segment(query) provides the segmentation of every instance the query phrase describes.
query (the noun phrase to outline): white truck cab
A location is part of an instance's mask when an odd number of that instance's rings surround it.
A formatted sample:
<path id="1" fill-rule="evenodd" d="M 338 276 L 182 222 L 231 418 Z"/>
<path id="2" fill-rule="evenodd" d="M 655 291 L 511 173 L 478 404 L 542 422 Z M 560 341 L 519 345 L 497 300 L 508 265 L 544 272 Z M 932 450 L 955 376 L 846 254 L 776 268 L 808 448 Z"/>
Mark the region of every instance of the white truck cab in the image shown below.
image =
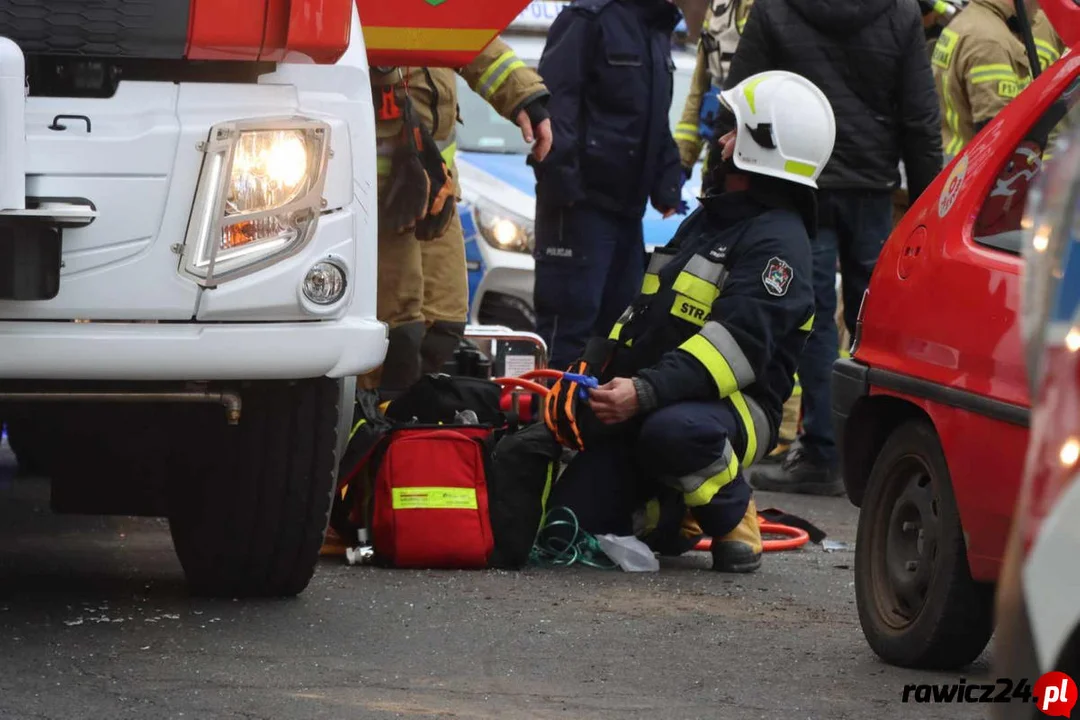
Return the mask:
<path id="1" fill-rule="evenodd" d="M 0 0 L 0 412 L 17 452 L 26 451 L 52 480 L 53 508 L 59 512 L 167 515 L 180 559 L 193 590 L 214 595 L 291 595 L 304 590 L 313 572 L 327 521 L 339 453 L 351 419 L 356 375 L 381 365 L 387 344 L 385 326 L 376 320 L 376 184 L 373 105 L 359 18 L 353 0 L 322 0 L 318 17 L 301 11 L 306 4 L 247 0 L 219 6 L 207 0 L 158 0 L 150 13 L 120 0 L 97 3 L 90 23 L 79 0 L 40 3 Z"/>

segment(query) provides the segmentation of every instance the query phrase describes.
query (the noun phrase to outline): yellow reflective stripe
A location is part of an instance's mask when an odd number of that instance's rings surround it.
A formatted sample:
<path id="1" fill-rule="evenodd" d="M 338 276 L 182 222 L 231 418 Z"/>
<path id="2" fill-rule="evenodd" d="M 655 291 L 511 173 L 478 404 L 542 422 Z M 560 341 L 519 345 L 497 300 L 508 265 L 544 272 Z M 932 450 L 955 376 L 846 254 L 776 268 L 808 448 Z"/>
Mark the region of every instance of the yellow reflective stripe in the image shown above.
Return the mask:
<path id="1" fill-rule="evenodd" d="M 658 499 L 654 498 L 646 502 L 645 510 L 644 527 L 641 536 L 647 535 L 655 530 L 659 524 L 661 512 L 661 507 Z"/>
<path id="2" fill-rule="evenodd" d="M 1005 64 L 990 64 L 988 65 L 976 66 L 971 69 L 968 74 L 968 80 L 973 84 L 981 84 L 1003 80 L 1008 80 L 1020 83 L 1020 77 L 1012 66 Z"/>
<path id="3" fill-rule="evenodd" d="M 949 85 L 949 78 L 947 74 L 943 76 L 942 94 L 945 106 L 945 117 L 951 136 L 944 149 L 946 157 L 950 159 L 960 152 L 964 146 L 964 142 L 960 133 L 959 124 L 959 116 L 956 109 L 953 105 Z"/>
<path id="4" fill-rule="evenodd" d="M 511 50 L 504 53 L 491 64 L 480 77 L 476 91 L 486 99 L 490 99 L 506 81 L 510 74 L 515 70 L 526 67 L 525 63 L 518 59 L 515 53 Z"/>
<path id="5" fill-rule="evenodd" d="M 386 177 L 391 174 L 392 165 L 391 158 L 385 157 L 377 157 L 377 172 L 378 176 Z"/>
<path id="6" fill-rule="evenodd" d="M 692 142 L 696 142 L 700 140 L 699 128 L 696 124 L 684 123 L 678 123 L 673 133 L 673 137 L 677 140 L 683 140 Z"/>
<path id="7" fill-rule="evenodd" d="M 456 142 L 453 142 L 441 150 L 441 155 L 445 164 L 449 167 L 453 166 L 456 155 L 457 146 Z"/>
<path id="8" fill-rule="evenodd" d="M 807 177 L 812 177 L 817 170 L 817 166 L 807 163 L 791 160 L 786 160 L 784 166 L 784 171 L 796 175 Z"/>
<path id="9" fill-rule="evenodd" d="M 799 330 L 805 332 L 809 332 L 812 330 L 815 317 L 813 313 L 808 320 L 799 327 Z"/>
<path id="10" fill-rule="evenodd" d="M 365 418 L 361 418 L 353 427 L 348 437 L 348 441 L 351 441 L 360 428 L 367 422 Z"/>
<path id="11" fill-rule="evenodd" d="M 678 317 L 701 327 L 708 321 L 711 313 L 711 306 L 696 302 L 692 299 L 676 293 L 670 312 L 673 316 Z"/>
<path id="12" fill-rule="evenodd" d="M 415 51 L 420 50 L 478 52 L 488 45 L 499 32 L 499 29 L 458 29 L 436 28 L 380 27 L 364 25 L 362 31 L 366 50 L 394 50 Z"/>
<path id="13" fill-rule="evenodd" d="M 659 290 L 660 282 L 658 275 L 651 273 L 646 273 L 644 276 L 641 289 L 641 293 L 645 295 L 650 295 L 654 294 Z"/>
<path id="14" fill-rule="evenodd" d="M 746 450 L 742 460 L 745 465 L 749 466 L 757 455 L 758 442 L 755 423 L 746 399 L 741 392 L 735 392 L 727 398 L 733 405 L 743 425 L 746 437 Z"/>
<path id="15" fill-rule="evenodd" d="M 696 334 L 680 345 L 679 349 L 689 353 L 704 366 L 712 378 L 721 398 L 727 397 L 738 391 L 739 387 L 734 373 L 723 355 L 705 338 L 701 334 Z"/>
<path id="16" fill-rule="evenodd" d="M 476 491 L 472 488 L 429 487 L 392 488 L 392 506 L 395 510 L 418 509 L 461 509 L 474 510 L 478 509 Z"/>
<path id="17" fill-rule="evenodd" d="M 625 323 L 620 322 L 616 322 L 613 327 L 609 335 L 609 340 L 618 341 L 620 338 L 621 333 Z"/>
<path id="18" fill-rule="evenodd" d="M 1051 43 L 1045 40 L 1037 39 L 1035 41 L 1038 57 L 1039 55 L 1041 68 L 1045 69 L 1059 59 L 1060 55 L 1055 46 Z"/>
<path id="19" fill-rule="evenodd" d="M 719 464 L 709 467 L 718 471 L 703 481 L 700 486 L 691 492 L 684 493 L 684 502 L 689 507 L 699 507 L 708 504 L 721 489 L 734 480 L 738 473 L 739 467 L 739 459 L 732 453 L 725 452 L 725 457 L 721 459 L 727 461 L 721 468 Z"/>
<path id="20" fill-rule="evenodd" d="M 683 270 L 676 278 L 672 287 L 677 292 L 701 303 L 711 306 L 720 293 L 719 288 L 714 284 L 693 275 Z"/>
<path id="21" fill-rule="evenodd" d="M 542 493 L 541 504 L 542 516 L 546 513 L 547 505 L 554 479 L 554 475 L 555 461 L 548 463 L 544 489 Z M 541 524 L 543 524 L 543 520 L 542 518 Z"/>

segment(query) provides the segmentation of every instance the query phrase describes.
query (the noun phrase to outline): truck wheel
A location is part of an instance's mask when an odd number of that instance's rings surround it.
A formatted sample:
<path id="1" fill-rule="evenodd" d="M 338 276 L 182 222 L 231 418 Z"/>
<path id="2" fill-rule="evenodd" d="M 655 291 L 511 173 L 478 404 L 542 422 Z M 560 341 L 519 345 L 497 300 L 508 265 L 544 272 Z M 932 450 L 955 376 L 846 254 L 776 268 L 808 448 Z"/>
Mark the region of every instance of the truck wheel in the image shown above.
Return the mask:
<path id="1" fill-rule="evenodd" d="M 885 661 L 898 666 L 931 669 L 953 669 L 969 664 L 981 654 L 993 632 L 993 586 L 973 582 L 967 561 L 967 551 L 946 460 L 932 424 L 922 420 L 906 422 L 893 431 L 883 447 L 871 471 L 858 525 L 855 564 L 856 601 L 861 625 L 870 647 Z"/>
<path id="2" fill-rule="evenodd" d="M 201 595 L 235 597 L 296 595 L 306 588 L 314 572 L 328 519 L 336 476 L 336 458 L 342 398 L 342 382 L 321 378 L 292 382 L 283 381 L 251 383 L 242 389 L 242 413 L 239 425 L 227 426 L 221 407 L 199 409 L 203 414 L 185 428 L 183 446 L 187 449 L 170 470 L 169 519 L 176 550 L 192 592 Z"/>

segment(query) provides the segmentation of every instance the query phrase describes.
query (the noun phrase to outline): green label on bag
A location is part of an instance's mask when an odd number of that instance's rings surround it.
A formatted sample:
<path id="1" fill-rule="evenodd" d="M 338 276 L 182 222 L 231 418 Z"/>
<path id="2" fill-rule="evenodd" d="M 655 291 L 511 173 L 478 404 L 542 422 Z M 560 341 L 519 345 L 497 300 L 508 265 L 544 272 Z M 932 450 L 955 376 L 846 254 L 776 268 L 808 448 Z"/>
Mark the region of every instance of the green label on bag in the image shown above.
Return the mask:
<path id="1" fill-rule="evenodd" d="M 392 488 L 392 506 L 394 510 L 415 509 L 461 509 L 474 510 L 478 509 L 476 490 L 468 488 L 432 487 L 412 487 L 408 488 Z"/>

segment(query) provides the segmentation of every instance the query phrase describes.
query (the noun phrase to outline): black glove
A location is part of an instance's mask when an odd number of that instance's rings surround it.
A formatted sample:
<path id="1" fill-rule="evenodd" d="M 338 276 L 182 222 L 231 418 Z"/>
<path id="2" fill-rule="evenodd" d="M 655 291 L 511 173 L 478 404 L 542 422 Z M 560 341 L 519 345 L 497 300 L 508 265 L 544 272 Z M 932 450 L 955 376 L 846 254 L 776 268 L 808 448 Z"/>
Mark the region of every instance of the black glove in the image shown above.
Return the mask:
<path id="1" fill-rule="evenodd" d="M 453 213 L 453 183 L 448 169 L 430 133 L 419 121 L 412 107 L 410 99 L 406 97 L 403 102 L 402 133 L 391 160 L 391 183 L 380 206 L 380 230 L 403 234 L 412 230 L 419 240 L 430 240 L 443 235 Z"/>
<path id="2" fill-rule="evenodd" d="M 417 223 L 415 234 L 418 239 L 424 241 L 432 240 L 444 234 L 452 217 L 456 200 L 453 190 L 453 179 L 443 157 L 430 133 L 423 126 L 418 126 L 420 139 L 420 159 L 430 181 L 425 217 Z"/>

